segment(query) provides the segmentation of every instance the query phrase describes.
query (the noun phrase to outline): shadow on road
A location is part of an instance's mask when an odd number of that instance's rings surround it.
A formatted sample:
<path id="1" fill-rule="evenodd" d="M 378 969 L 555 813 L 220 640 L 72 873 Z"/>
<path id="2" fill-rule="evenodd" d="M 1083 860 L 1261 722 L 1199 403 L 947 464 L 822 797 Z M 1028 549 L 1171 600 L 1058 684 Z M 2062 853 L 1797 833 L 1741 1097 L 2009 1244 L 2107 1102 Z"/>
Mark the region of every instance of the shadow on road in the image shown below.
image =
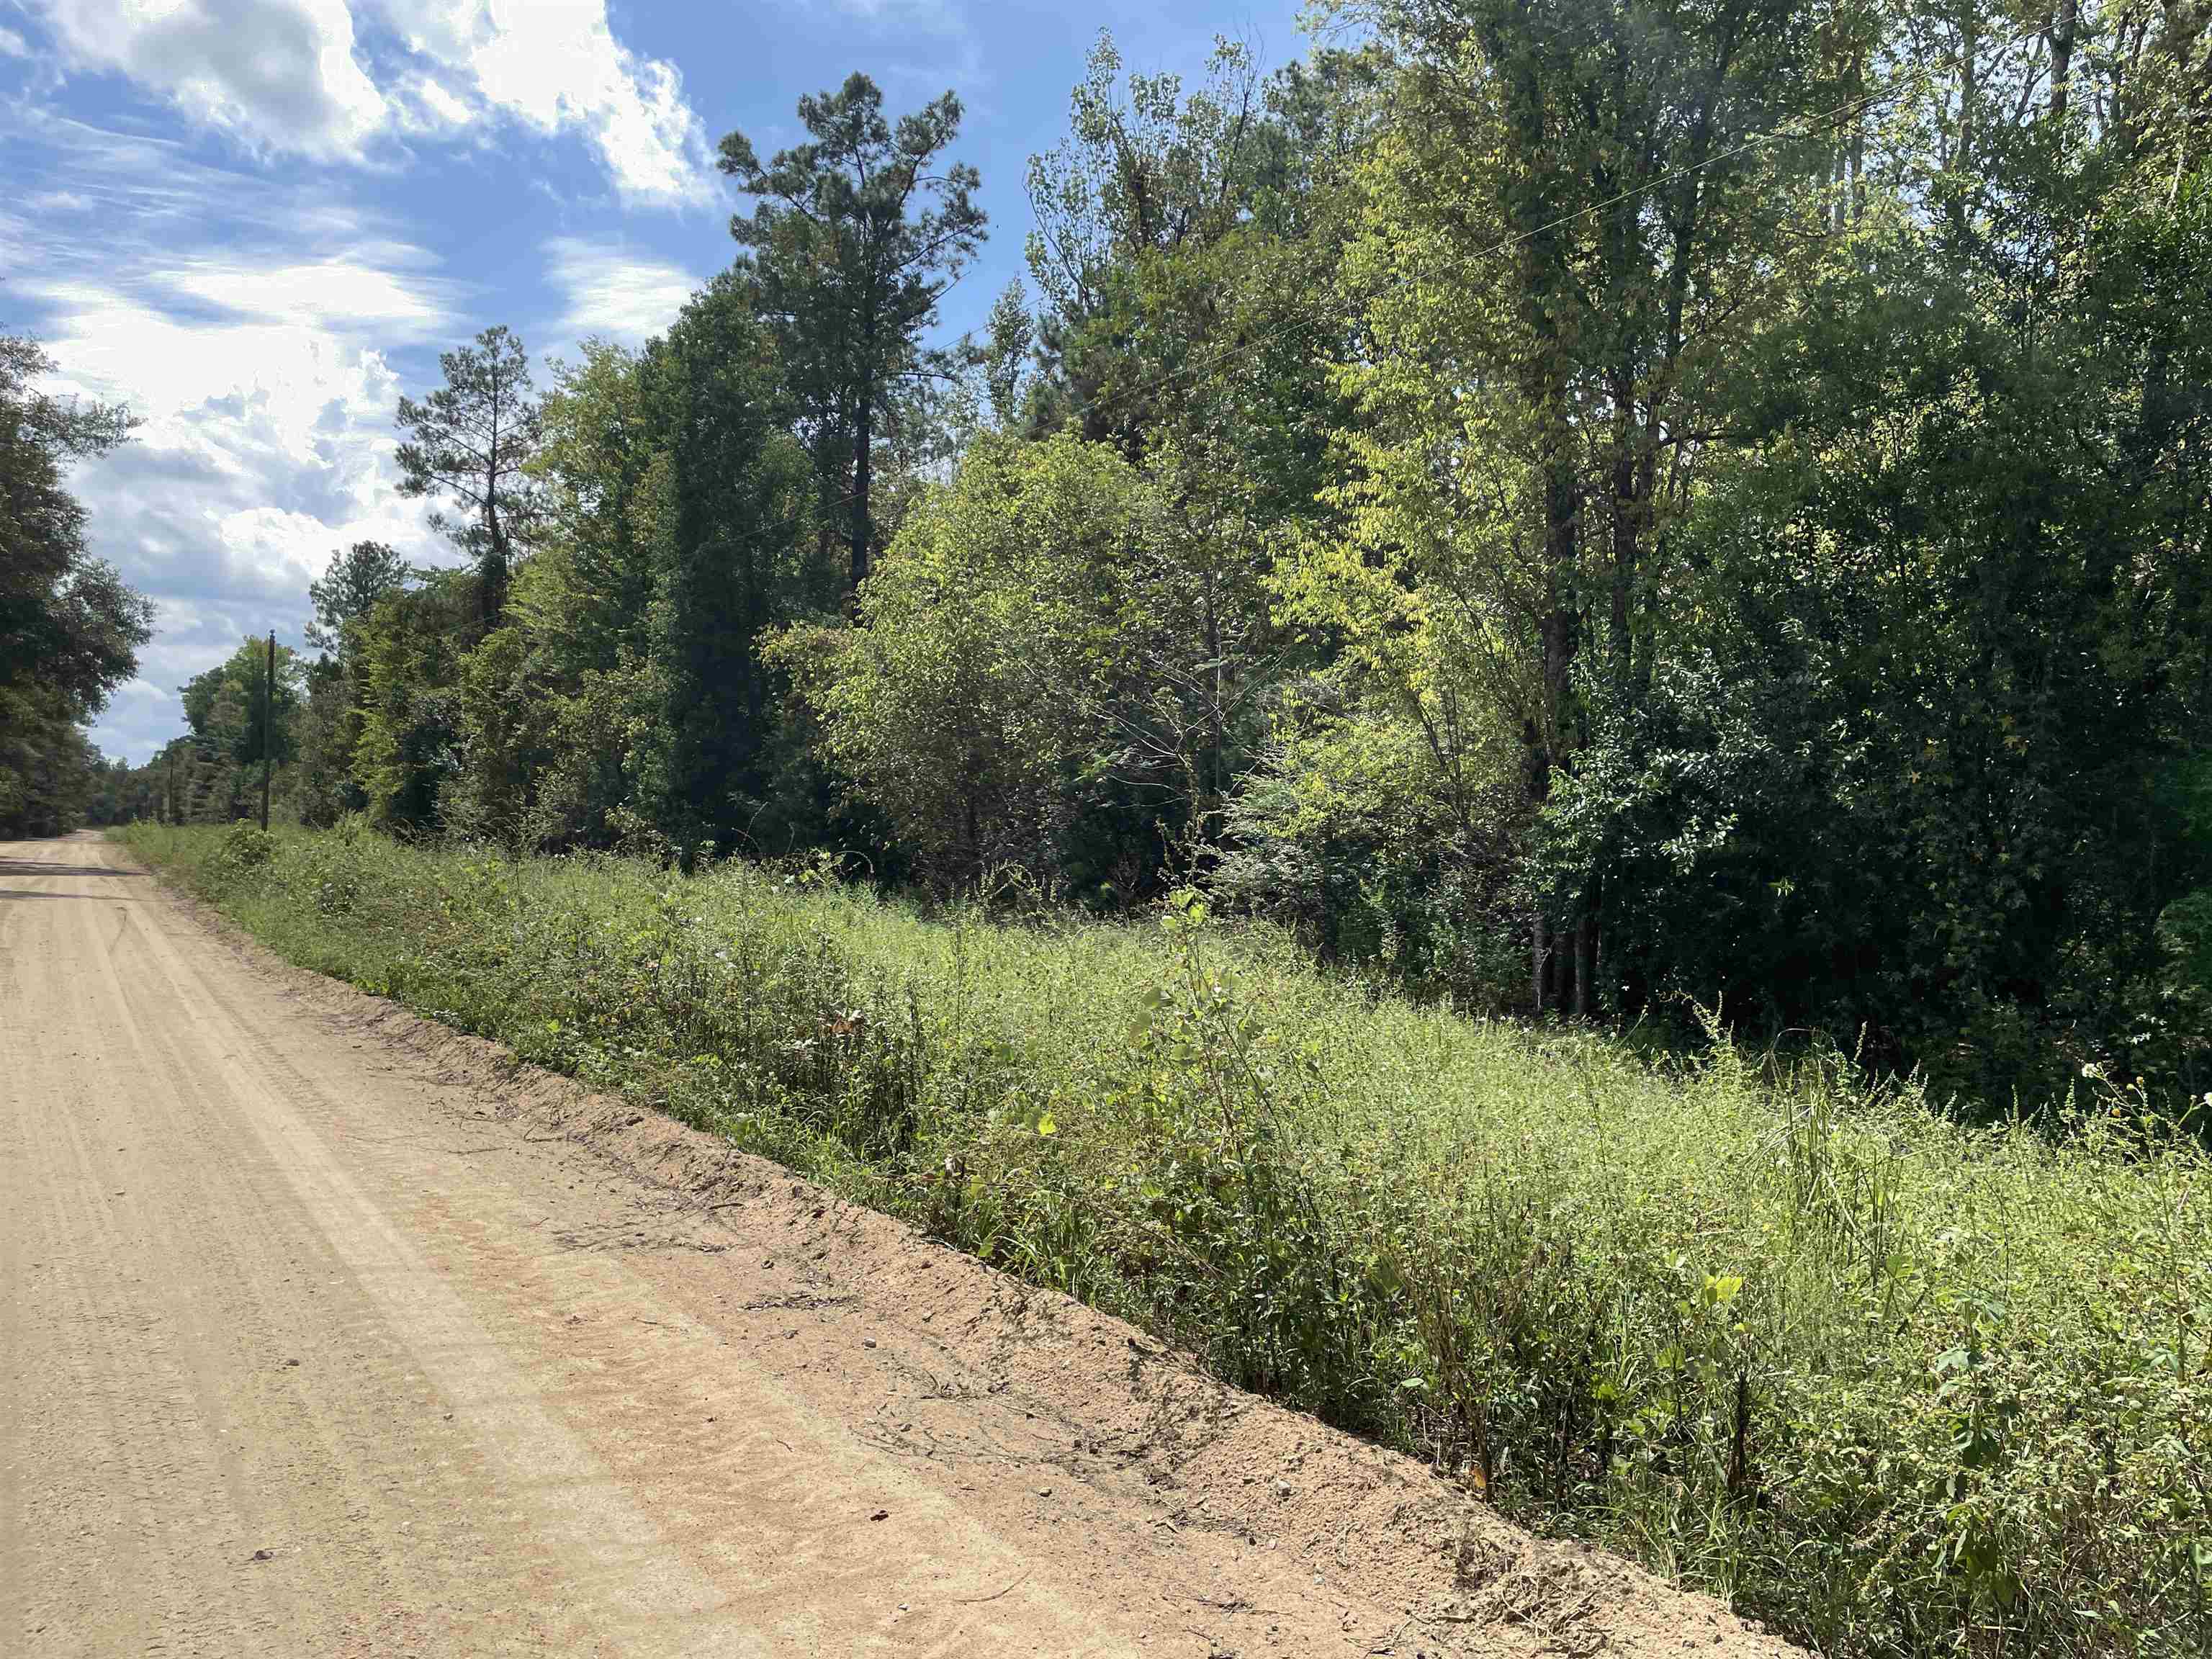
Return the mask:
<path id="1" fill-rule="evenodd" d="M 132 878 L 141 875 L 141 872 L 103 866 L 59 864 L 0 857 L 0 880 L 13 877 L 40 876 Z"/>

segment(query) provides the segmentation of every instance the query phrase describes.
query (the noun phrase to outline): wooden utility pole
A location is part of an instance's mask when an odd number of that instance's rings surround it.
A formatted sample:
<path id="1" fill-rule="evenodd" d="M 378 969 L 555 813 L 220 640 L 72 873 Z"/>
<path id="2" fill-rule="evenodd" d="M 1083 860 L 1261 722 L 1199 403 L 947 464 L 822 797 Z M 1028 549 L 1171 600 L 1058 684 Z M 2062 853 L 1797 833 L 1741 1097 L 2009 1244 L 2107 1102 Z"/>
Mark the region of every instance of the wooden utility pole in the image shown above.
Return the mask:
<path id="1" fill-rule="evenodd" d="M 272 629 L 268 636 L 264 692 L 264 773 L 259 828 L 265 833 L 269 830 L 273 754 L 274 672 L 276 661 L 276 644 Z"/>

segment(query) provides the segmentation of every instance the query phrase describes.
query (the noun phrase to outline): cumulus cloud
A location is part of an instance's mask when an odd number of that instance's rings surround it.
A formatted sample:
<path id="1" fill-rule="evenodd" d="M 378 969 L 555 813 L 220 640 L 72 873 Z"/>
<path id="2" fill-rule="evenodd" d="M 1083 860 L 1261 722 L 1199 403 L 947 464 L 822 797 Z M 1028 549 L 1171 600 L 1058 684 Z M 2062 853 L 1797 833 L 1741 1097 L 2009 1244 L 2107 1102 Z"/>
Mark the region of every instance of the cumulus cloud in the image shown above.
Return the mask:
<path id="1" fill-rule="evenodd" d="M 689 272 L 672 264 L 630 255 L 621 248 L 579 238 L 555 238 L 544 247 L 549 278 L 566 301 L 562 325 L 576 339 L 595 335 L 633 345 L 665 331 L 701 283 Z"/>
<path id="2" fill-rule="evenodd" d="M 337 319 L 273 319 L 246 309 L 209 321 L 182 321 L 158 307 L 170 273 L 152 275 L 130 292 L 91 283 L 45 285 L 33 291 L 50 312 L 45 340 L 63 368 L 58 390 L 128 401 L 143 421 L 131 444 L 79 470 L 74 485 L 91 507 L 93 546 L 157 602 L 159 636 L 142 664 L 141 679 L 170 689 L 228 653 L 242 635 L 273 626 L 293 634 L 304 620 L 305 589 L 336 548 L 368 536 L 392 542 L 418 559 L 437 553 L 417 505 L 397 495 L 392 412 L 400 386 L 380 351 Z M 106 751 L 140 757 L 175 727 L 175 702 L 118 697 L 94 733 Z M 429 322 L 447 320 L 426 296 L 389 307 Z"/>
<path id="3" fill-rule="evenodd" d="M 160 434 L 187 415 L 202 424 L 263 410 L 302 458 L 331 407 L 388 413 L 391 399 L 381 365 L 383 344 L 450 332 L 454 322 L 438 285 L 403 269 L 382 268 L 362 258 L 337 255 L 302 265 L 278 258 L 258 266 L 249 253 L 228 250 L 170 261 L 156 255 L 141 269 L 119 270 L 114 281 L 84 275 L 64 281 L 32 280 L 17 287 L 52 319 L 43 331 L 71 388 L 98 397 L 127 399 L 149 419 L 148 433 Z M 207 301 L 215 315 L 181 316 L 173 307 L 178 295 Z"/>
<path id="4" fill-rule="evenodd" d="M 230 132 L 256 150 L 295 152 L 326 158 L 353 156 L 386 121 L 385 100 L 356 58 L 353 20 L 344 0 L 181 0 L 164 4 L 145 0 L 48 0 L 45 13 L 60 56 L 69 69 L 118 73 L 163 96 L 195 120 Z"/>
<path id="5" fill-rule="evenodd" d="M 635 199 L 673 203 L 703 198 L 708 192 L 705 131 L 683 96 L 680 76 L 665 61 L 641 58 L 615 40 L 603 0 L 533 0 L 526 7 L 507 0 L 385 0 L 386 9 L 448 109 L 477 106 L 511 116 L 545 135 L 571 125 L 588 133 L 622 195 Z"/>
<path id="6" fill-rule="evenodd" d="M 672 206 L 708 200 L 713 192 L 705 133 L 671 64 L 634 53 L 615 38 L 601 0 L 44 0 L 44 15 L 65 70 L 120 74 L 172 103 L 192 120 L 229 133 L 255 152 L 296 154 L 323 160 L 368 161 L 377 142 L 451 133 L 507 118 L 544 137 L 574 130 L 588 138 L 625 201 Z"/>
<path id="7" fill-rule="evenodd" d="M 131 443 L 76 471 L 94 548 L 157 604 L 157 636 L 94 731 L 106 752 L 141 760 L 179 727 L 175 688 L 269 626 L 295 641 L 307 616 L 306 586 L 338 546 L 373 536 L 422 563 L 459 556 L 427 527 L 425 504 L 398 496 L 394 404 L 435 374 L 434 351 L 472 333 L 489 298 L 418 243 L 439 234 L 404 200 L 337 187 L 322 164 L 395 162 L 438 138 L 486 146 L 521 132 L 585 137 L 624 204 L 688 202 L 711 176 L 703 136 L 672 68 L 631 52 L 612 35 L 600 0 L 14 0 L 44 78 L 0 123 L 0 173 L 26 187 L 0 193 L 0 325 L 35 332 L 62 366 L 53 390 L 127 403 L 142 421 Z M 623 246 L 569 238 L 544 246 L 544 298 L 502 291 L 533 330 L 637 341 L 667 326 L 696 283 L 690 272 Z M 198 130 L 161 136 L 73 118 L 52 95 L 71 76 L 119 75 L 173 106 Z M 211 128 L 253 154 L 254 165 L 213 159 L 198 134 Z"/>
<path id="8" fill-rule="evenodd" d="M 386 354 L 425 351 L 464 332 L 466 295 L 424 250 L 258 179 L 194 166 L 155 145 L 58 123 L 43 131 L 49 214 L 73 218 L 83 210 L 51 198 L 82 198 L 102 219 L 96 245 L 49 232 L 52 220 L 12 227 L 45 249 L 41 259 L 7 285 L 10 307 L 33 326 L 61 367 L 52 390 L 129 404 L 143 422 L 129 446 L 77 469 L 72 485 L 89 507 L 92 546 L 156 601 L 158 636 L 143 657 L 139 681 L 118 693 L 94 731 L 105 751 L 141 759 L 177 728 L 176 685 L 227 655 L 245 634 L 271 627 L 295 637 L 305 619 L 306 586 L 337 547 L 368 536 L 391 542 L 416 560 L 442 556 L 418 504 L 398 496 L 392 411 L 401 386 Z M 110 173 L 117 148 L 147 163 L 125 179 Z"/>

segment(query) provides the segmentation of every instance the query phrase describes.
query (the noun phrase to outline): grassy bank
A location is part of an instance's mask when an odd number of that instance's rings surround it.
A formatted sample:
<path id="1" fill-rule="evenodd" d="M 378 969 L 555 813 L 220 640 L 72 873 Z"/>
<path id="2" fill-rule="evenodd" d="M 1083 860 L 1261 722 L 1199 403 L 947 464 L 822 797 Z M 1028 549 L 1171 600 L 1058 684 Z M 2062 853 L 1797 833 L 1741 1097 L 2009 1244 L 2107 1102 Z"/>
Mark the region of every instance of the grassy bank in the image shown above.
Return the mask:
<path id="1" fill-rule="evenodd" d="M 510 863 L 481 852 L 407 848 L 371 837 L 139 828 L 125 839 L 286 955 L 715 1132 L 1201 1352 L 1219 1373 L 1448 1466 L 1526 1523 L 1600 1540 L 1836 1654 L 2200 1654 L 2212 1625 L 2212 1166 L 2106 1091 L 2063 1146 L 2019 1128 L 1971 1132 L 1831 1066 L 1774 1079 L 1735 1054 L 1662 1073 L 1599 1038 L 1471 1022 L 1333 983 L 1267 936 L 1224 931 L 1194 909 L 1137 926 L 1002 927 L 921 919 L 861 892 L 732 866 L 691 878 L 613 860 Z"/>

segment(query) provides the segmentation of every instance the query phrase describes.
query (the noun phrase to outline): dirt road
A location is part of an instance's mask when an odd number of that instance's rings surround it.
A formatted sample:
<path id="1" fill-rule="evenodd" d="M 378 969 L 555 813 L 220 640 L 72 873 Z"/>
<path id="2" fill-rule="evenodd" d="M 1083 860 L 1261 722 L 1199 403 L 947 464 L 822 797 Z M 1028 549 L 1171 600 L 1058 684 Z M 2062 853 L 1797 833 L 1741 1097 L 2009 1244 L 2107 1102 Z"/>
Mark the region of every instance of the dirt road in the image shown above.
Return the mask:
<path id="1" fill-rule="evenodd" d="M 1419 1467 L 1211 1384 L 1115 1322 L 1035 1291 L 708 1139 L 507 1062 L 493 1049 L 270 959 L 158 888 L 100 840 L 0 844 L 0 1652 L 43 1655 L 1395 1655 L 1785 1651 L 1700 1600 L 1676 1595 L 1602 1556 L 1523 1540 Z"/>

